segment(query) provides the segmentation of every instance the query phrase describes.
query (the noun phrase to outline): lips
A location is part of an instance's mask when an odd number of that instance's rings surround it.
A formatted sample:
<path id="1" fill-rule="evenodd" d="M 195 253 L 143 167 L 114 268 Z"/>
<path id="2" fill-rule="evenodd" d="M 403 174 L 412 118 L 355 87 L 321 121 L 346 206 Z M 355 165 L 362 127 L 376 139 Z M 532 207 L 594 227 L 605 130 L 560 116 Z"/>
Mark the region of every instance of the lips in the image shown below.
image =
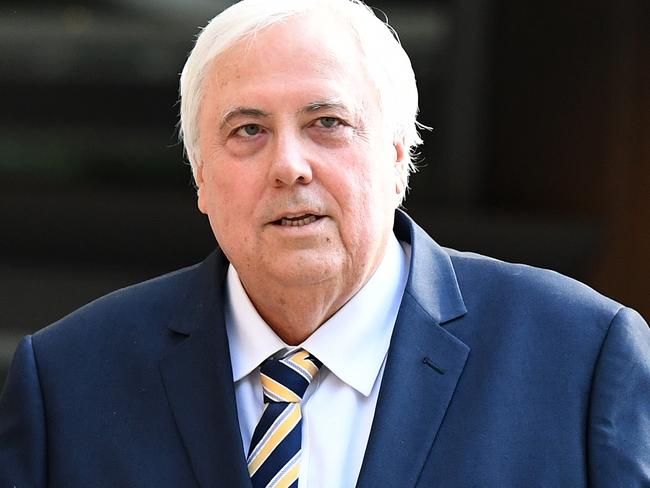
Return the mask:
<path id="1" fill-rule="evenodd" d="M 308 214 L 296 214 L 288 215 L 284 216 L 277 220 L 273 221 L 273 224 L 281 226 L 301 227 L 312 223 L 316 221 L 322 217 L 317 215 L 306 213 Z"/>

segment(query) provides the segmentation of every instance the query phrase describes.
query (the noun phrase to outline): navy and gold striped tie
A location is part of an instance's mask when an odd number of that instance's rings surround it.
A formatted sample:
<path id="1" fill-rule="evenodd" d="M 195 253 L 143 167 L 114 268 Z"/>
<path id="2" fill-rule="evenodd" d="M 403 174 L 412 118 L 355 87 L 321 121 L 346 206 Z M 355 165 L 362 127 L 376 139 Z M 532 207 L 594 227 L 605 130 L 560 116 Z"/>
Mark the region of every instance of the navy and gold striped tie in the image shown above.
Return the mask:
<path id="1" fill-rule="evenodd" d="M 322 363 L 306 351 L 301 349 L 279 360 L 269 359 L 262 364 L 260 370 L 264 396 L 264 410 L 254 432 L 248 455 L 248 468 L 254 488 L 267 487 L 272 488 L 297 487 L 300 468 L 302 418 L 300 402 L 310 382 L 316 375 Z"/>

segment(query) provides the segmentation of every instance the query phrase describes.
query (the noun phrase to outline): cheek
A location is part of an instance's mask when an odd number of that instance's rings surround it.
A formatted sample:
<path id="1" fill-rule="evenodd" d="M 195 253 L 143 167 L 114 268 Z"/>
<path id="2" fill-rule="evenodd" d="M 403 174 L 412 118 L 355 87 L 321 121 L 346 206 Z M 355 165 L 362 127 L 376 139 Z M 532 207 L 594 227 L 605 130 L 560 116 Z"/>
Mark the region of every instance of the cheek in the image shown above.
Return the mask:
<path id="1" fill-rule="evenodd" d="M 232 226 L 230 220 L 220 215 L 220 216 L 210 219 L 211 226 L 214 234 L 220 246 L 229 258 L 236 247 L 233 243 L 240 241 L 240 236 L 238 232 L 238 228 L 236 226 Z"/>
<path id="2" fill-rule="evenodd" d="M 352 153 L 348 147 L 348 151 L 338 153 L 335 158 L 330 158 L 324 176 L 327 180 L 326 185 L 341 207 L 345 219 L 363 220 L 368 214 L 373 215 L 381 207 L 385 206 L 385 200 L 391 198 L 390 192 L 394 192 L 394 179 L 388 179 L 388 169 L 383 166 L 387 164 L 385 154 L 382 162 L 378 160 L 379 155 L 370 151 L 364 153 L 359 150 Z"/>
<path id="3" fill-rule="evenodd" d="M 251 243 L 249 232 L 246 226 L 246 220 L 242 220 L 239 216 L 232 213 L 238 207 L 225 207 L 221 205 L 216 212 L 212 212 L 209 217 L 211 228 L 219 246 L 230 261 L 238 263 L 242 265 L 247 261 L 251 254 L 249 250 Z"/>
<path id="4" fill-rule="evenodd" d="M 385 208 L 387 204 L 393 201 L 395 192 L 395 172 L 393 167 L 389 166 L 389 162 L 376 160 L 367 164 L 358 166 L 356 171 L 349 175 L 351 184 L 351 193 L 356 197 L 352 199 L 357 200 L 357 205 L 362 205 L 364 209 L 374 214 L 380 213 L 380 209 Z"/>
<path id="5" fill-rule="evenodd" d="M 230 242 L 231 247 L 233 242 L 244 244 L 252 242 L 251 234 L 254 230 L 260 211 L 264 190 L 258 179 L 252 174 L 246 173 L 232 165 L 215 175 L 211 182 L 210 219 L 214 232 L 218 239 Z"/>
<path id="6" fill-rule="evenodd" d="M 221 241 L 223 237 L 228 235 L 231 225 L 231 221 L 235 220 L 233 213 L 238 207 L 232 200 L 232 195 L 237 194 L 231 188 L 227 180 L 221 179 L 217 179 L 214 175 L 210 174 L 203 182 L 199 189 L 199 207 L 203 213 L 207 214 L 212 228 L 217 238 Z"/>
<path id="7" fill-rule="evenodd" d="M 354 176 L 356 180 L 350 190 L 354 195 L 351 199 L 352 208 L 348 208 L 349 215 L 353 216 L 353 224 L 358 230 L 354 233 L 362 246 L 379 239 L 392 228 L 392 223 L 394 216 L 394 211 L 398 204 L 396 196 L 396 181 L 394 167 L 385 154 L 374 154 L 378 158 L 363 167 L 363 170 L 355 172 Z"/>
<path id="8" fill-rule="evenodd" d="M 345 171 L 340 173 L 338 179 L 334 184 L 334 195 L 341 208 L 342 216 L 341 236 L 347 247 L 357 248 L 372 239 L 375 230 L 378 225 L 377 221 L 382 213 L 381 208 L 385 207 L 385 186 L 372 167 L 360 163 Z"/>
<path id="9" fill-rule="evenodd" d="M 210 203 L 212 212 L 224 212 L 231 213 L 242 205 L 247 194 L 248 185 L 246 185 L 247 178 L 244 176 L 240 176 L 240 171 L 231 165 L 221 164 L 215 164 L 211 169 L 205 183 L 205 190 Z"/>

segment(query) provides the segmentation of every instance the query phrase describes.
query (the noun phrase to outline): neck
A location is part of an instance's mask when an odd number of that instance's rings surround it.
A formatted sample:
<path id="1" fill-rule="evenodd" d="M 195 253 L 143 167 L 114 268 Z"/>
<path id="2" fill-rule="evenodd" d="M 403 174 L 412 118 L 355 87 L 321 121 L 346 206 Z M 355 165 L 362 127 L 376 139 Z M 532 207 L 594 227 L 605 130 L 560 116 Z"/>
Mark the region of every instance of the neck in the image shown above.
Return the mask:
<path id="1" fill-rule="evenodd" d="M 341 266 L 326 268 L 296 266 L 292 269 L 295 273 L 279 273 L 260 267 L 243 267 L 237 270 L 241 284 L 257 312 L 276 334 L 288 345 L 299 345 L 311 335 L 350 300 L 367 282 L 377 269 L 384 257 L 387 246 L 385 241 L 378 253 L 357 257 L 355 264 L 351 259 Z"/>
<path id="2" fill-rule="evenodd" d="M 243 285 L 251 301 L 260 315 L 276 334 L 288 345 L 298 345 L 304 341 L 335 313 L 365 284 L 365 280 L 357 286 L 349 286 L 345 287 L 335 283 L 321 283 L 309 286 L 283 287 L 275 287 L 258 290 L 255 286 L 249 287 L 244 279 L 240 276 Z"/>

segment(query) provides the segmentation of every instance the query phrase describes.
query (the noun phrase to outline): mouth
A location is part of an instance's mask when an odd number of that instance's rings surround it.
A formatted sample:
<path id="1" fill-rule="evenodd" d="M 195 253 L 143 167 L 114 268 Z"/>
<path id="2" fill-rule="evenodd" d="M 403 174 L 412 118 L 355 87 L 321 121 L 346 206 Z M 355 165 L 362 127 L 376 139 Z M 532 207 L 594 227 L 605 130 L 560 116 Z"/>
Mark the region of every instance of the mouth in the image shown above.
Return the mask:
<path id="1" fill-rule="evenodd" d="M 284 216 L 281 218 L 272 222 L 273 225 L 288 227 L 300 227 L 308 225 L 313 223 L 322 218 L 322 215 L 306 214 L 292 214 Z"/>

